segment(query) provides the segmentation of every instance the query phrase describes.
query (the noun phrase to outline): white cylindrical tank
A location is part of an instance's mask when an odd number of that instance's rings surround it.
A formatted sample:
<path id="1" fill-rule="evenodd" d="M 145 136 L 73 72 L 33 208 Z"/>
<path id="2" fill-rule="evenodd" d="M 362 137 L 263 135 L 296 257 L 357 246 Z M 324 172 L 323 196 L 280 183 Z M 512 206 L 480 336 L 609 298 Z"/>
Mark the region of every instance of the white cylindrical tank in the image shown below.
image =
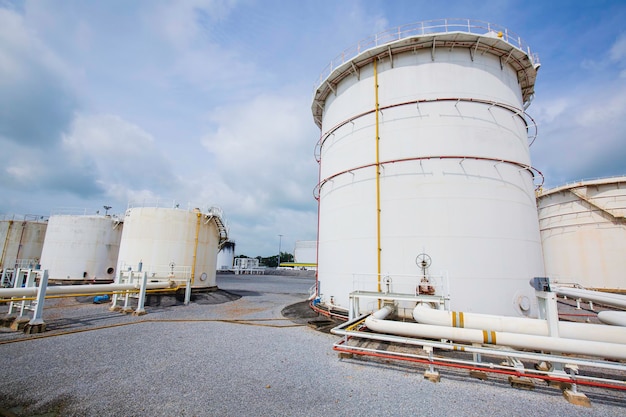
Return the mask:
<path id="1" fill-rule="evenodd" d="M 623 252 L 626 245 L 626 177 L 622 176 L 574 183 L 547 190 L 541 190 L 537 197 L 546 276 L 561 283 L 574 283 L 590 289 L 615 290 L 626 291 L 626 282 L 623 275 L 626 270 L 626 257 Z"/>
<path id="2" fill-rule="evenodd" d="M 407 292 L 419 283 L 422 272 L 438 277 L 437 295 L 449 296 L 451 309 L 503 315 L 535 315 L 536 301 L 528 280 L 544 274 L 535 197 L 534 171 L 530 166 L 528 127 L 523 111 L 532 98 L 538 63 L 517 37 L 509 38 L 511 31 L 495 32 L 489 24 L 464 20 L 456 27 L 448 21 L 443 24 L 405 26 L 380 34 L 342 55 L 342 61 L 334 64 L 315 92 L 312 113 L 322 133 L 317 152 L 320 164 L 320 181 L 316 189 L 319 205 L 318 291 L 322 299 L 347 309 L 351 291 L 378 291 Z M 422 255 L 429 259 L 427 271 L 418 266 Z"/>
<path id="3" fill-rule="evenodd" d="M 189 277 L 194 288 L 208 288 L 216 286 L 216 275 L 217 255 L 221 246 L 227 239 L 227 234 L 219 209 L 213 208 L 203 213 L 200 209 L 189 210 L 177 208 L 147 207 L 133 207 L 126 211 L 124 226 L 119 253 L 119 268 L 147 271 L 149 277 L 169 277 L 184 281 Z"/>
<path id="4" fill-rule="evenodd" d="M 232 269 L 234 263 L 235 251 L 235 241 L 227 241 L 222 245 L 221 249 L 218 254 L 217 259 L 217 270 L 227 270 Z"/>
<path id="5" fill-rule="evenodd" d="M 39 265 L 45 236 L 48 223 L 47 218 L 34 216 L 24 216 L 23 218 L 17 219 L 13 217 L 0 220 L 0 247 L 2 251 L 0 257 L 0 270 L 18 268 L 35 268 Z"/>
<path id="6" fill-rule="evenodd" d="M 294 262 L 297 263 L 315 264 L 317 261 L 317 241 L 296 241 L 294 251 Z"/>
<path id="7" fill-rule="evenodd" d="M 106 215 L 52 215 L 49 219 L 41 257 L 41 268 L 49 271 L 50 279 L 65 280 L 99 280 L 110 281 L 115 278 L 118 253 L 123 226 L 122 220 L 114 216 Z"/>

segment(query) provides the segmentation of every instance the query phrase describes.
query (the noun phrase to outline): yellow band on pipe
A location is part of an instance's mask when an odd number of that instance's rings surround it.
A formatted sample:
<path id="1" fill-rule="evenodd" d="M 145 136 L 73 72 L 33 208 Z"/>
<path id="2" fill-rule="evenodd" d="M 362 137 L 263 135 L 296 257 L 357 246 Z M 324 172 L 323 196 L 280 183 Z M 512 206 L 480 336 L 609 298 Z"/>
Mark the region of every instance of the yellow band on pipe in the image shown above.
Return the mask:
<path id="1" fill-rule="evenodd" d="M 457 312 L 453 311 L 452 314 L 452 327 L 464 328 L 464 313 L 462 312 Z"/>
<path id="2" fill-rule="evenodd" d="M 491 331 L 483 330 L 483 340 L 485 344 L 497 344 L 496 341 L 496 333 L 495 331 Z"/>

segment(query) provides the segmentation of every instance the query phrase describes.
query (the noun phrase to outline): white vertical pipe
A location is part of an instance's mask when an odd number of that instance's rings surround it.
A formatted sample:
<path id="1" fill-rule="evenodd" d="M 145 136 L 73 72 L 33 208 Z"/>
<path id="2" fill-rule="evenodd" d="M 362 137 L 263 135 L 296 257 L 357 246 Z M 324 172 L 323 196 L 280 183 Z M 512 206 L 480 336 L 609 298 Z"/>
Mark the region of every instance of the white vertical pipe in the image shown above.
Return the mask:
<path id="1" fill-rule="evenodd" d="M 35 274 L 32 273 L 32 269 L 28 269 L 26 273 L 25 285 L 25 288 L 34 288 L 35 284 L 34 280 Z M 19 316 L 23 316 L 25 311 L 26 307 L 27 300 L 23 300 L 21 303 Z M 31 303 L 29 300 L 28 302 L 29 306 Z"/>
<path id="2" fill-rule="evenodd" d="M 548 335 L 552 337 L 559 337 L 558 310 L 556 298 L 556 294 L 553 292 L 536 291 L 537 298 L 544 308 L 539 308 L 540 314 L 543 310 L 544 315 L 543 319 L 547 320 L 548 331 Z"/>
<path id="3" fill-rule="evenodd" d="M 48 270 L 44 270 L 41 277 L 39 287 L 38 286 L 36 305 L 34 311 L 33 316 L 29 323 L 30 325 L 34 325 L 43 324 L 44 322 L 42 317 L 48 281 Z"/>
<path id="4" fill-rule="evenodd" d="M 145 303 L 145 299 L 147 280 L 147 272 L 144 271 L 142 274 L 142 277 L 140 289 L 137 309 L 135 310 L 135 314 L 141 314 L 145 313 L 144 305 Z"/>
<path id="5" fill-rule="evenodd" d="M 189 305 L 191 296 L 191 278 L 188 278 L 186 282 L 185 296 L 184 305 Z"/>
<path id="6" fill-rule="evenodd" d="M 112 295 L 111 305 L 110 307 L 111 309 L 115 309 L 117 304 L 118 296 L 117 292 L 116 293 Z M 116 284 L 120 284 L 122 275 L 121 268 L 118 268 L 114 282 Z"/>
<path id="7" fill-rule="evenodd" d="M 21 280 L 20 281 L 21 268 L 17 268 L 14 270 L 13 283 L 13 289 L 19 289 L 21 285 L 19 284 Z M 8 315 L 9 314 L 10 316 L 13 312 L 14 307 L 17 305 L 13 301 L 9 303 Z"/>
<path id="8" fill-rule="evenodd" d="M 7 274 L 7 269 L 5 268 L 4 267 L 0 281 L 0 288 L 3 288 L 4 286 L 5 281 Z"/>
<path id="9" fill-rule="evenodd" d="M 130 296 L 130 292 L 128 291 L 126 291 L 124 298 L 124 302 L 123 311 L 125 312 L 129 311 L 130 307 L 129 308 Z M 133 278 L 133 272 L 131 271 L 129 271 L 128 279 L 128 283 L 131 284 L 132 284 Z"/>

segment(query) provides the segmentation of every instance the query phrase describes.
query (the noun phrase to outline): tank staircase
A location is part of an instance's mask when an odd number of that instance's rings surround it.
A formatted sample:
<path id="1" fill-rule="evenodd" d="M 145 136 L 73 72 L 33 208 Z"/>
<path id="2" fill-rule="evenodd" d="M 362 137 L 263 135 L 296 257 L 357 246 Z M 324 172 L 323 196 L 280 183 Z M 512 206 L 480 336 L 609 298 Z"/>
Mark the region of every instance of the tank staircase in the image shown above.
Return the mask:
<path id="1" fill-rule="evenodd" d="M 219 231 L 219 235 L 218 250 L 222 248 L 224 244 L 228 241 L 228 231 L 227 227 L 222 218 L 221 210 L 215 207 L 211 207 L 208 214 L 205 217 L 207 223 L 212 220 L 214 221 Z"/>
<path id="2" fill-rule="evenodd" d="M 577 197 L 586 203 L 594 209 L 598 210 L 602 213 L 607 216 L 613 221 L 617 223 L 626 223 L 626 217 L 622 214 L 618 215 L 608 208 L 600 205 L 591 198 L 587 197 L 587 186 L 581 186 L 583 187 L 570 188 L 569 191 Z"/>

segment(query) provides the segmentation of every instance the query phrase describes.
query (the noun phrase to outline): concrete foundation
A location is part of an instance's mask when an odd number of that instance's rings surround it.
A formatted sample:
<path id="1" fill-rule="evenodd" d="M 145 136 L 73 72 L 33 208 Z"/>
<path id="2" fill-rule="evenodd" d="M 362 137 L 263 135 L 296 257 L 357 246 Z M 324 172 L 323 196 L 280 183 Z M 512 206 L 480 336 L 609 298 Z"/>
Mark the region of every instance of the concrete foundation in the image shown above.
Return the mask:
<path id="1" fill-rule="evenodd" d="M 439 372 L 435 371 L 426 371 L 424 374 L 424 379 L 426 379 L 434 383 L 436 383 L 440 382 L 440 376 Z"/>
<path id="2" fill-rule="evenodd" d="M 509 376 L 508 380 L 512 387 L 520 389 L 529 390 L 534 390 L 535 386 L 534 382 L 529 378 L 525 377 L 523 377 Z"/>
<path id="3" fill-rule="evenodd" d="M 591 407 L 590 401 L 586 395 L 581 393 L 572 391 L 566 388 L 563 392 L 564 398 L 569 402 L 575 405 L 586 407 Z"/>

